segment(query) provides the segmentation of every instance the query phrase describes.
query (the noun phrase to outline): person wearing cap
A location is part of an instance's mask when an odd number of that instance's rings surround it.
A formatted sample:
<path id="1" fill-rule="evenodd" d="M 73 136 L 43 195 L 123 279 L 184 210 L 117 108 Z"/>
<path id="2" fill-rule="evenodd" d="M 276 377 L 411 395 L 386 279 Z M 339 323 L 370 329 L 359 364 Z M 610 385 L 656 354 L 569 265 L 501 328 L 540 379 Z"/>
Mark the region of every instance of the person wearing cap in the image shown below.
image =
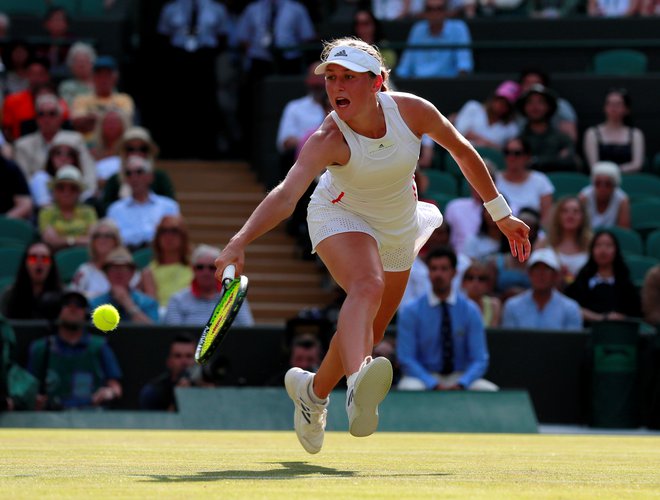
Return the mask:
<path id="1" fill-rule="evenodd" d="M 156 300 L 130 287 L 136 270 L 136 265 L 130 252 L 124 247 L 117 247 L 106 256 L 103 269 L 110 284 L 110 290 L 92 299 L 90 305 L 92 309 L 104 304 L 111 304 L 116 307 L 119 312 L 122 321 L 145 324 L 158 323 L 158 304 Z"/>
<path id="2" fill-rule="evenodd" d="M 580 191 L 579 198 L 586 207 L 593 228 L 617 226 L 627 228 L 631 226 L 629 197 L 621 188 L 621 170 L 614 162 L 596 162 L 591 169 L 591 184 Z"/>
<path id="3" fill-rule="evenodd" d="M 80 197 L 83 187 L 82 176 L 79 169 L 71 165 L 65 165 L 56 172 L 55 177 L 51 184 L 53 195 L 53 204 L 40 210 L 38 218 L 38 226 L 43 240 L 56 250 L 66 247 L 87 245 L 89 241 L 88 232 L 97 220 L 96 212 L 91 206 L 80 203 Z"/>
<path id="4" fill-rule="evenodd" d="M 339 315 L 337 332 L 317 374 L 294 368 L 286 374 L 286 388 L 295 405 L 294 422 L 299 441 L 308 453 L 317 453 L 322 447 L 329 394 L 343 376 L 347 377 L 346 409 L 349 417 L 349 430 L 353 436 L 368 436 L 377 429 L 377 406 L 388 392 L 392 377 L 391 363 L 383 357 L 371 358 L 373 344 L 378 343 L 395 313 L 405 289 L 412 264 L 419 249 L 443 220 L 437 206 L 418 201 L 413 176 L 416 168 L 422 135 L 427 134 L 455 158 L 468 180 L 486 202 L 485 207 L 508 239 L 512 253 L 524 262 L 529 252 L 528 227 L 512 215 L 509 206 L 497 190 L 482 159 L 469 143 L 430 102 L 411 94 L 387 91 L 387 73 L 377 48 L 355 38 L 344 38 L 327 42 L 315 73 L 325 75 L 327 95 L 333 110 L 303 147 L 297 160 L 281 184 L 271 190 L 216 260 L 216 277 L 220 279 L 225 268 L 232 263 L 239 275 L 243 269 L 247 245 L 276 226 L 289 216 L 310 184 L 321 175 L 309 202 L 307 219 L 312 246 L 334 279 L 347 293 Z"/>
<path id="5" fill-rule="evenodd" d="M 440 77 L 449 78 L 470 73 L 474 70 L 472 51 L 470 47 L 456 48 L 442 48 L 446 45 L 471 45 L 471 36 L 468 26 L 462 19 L 447 19 L 448 9 L 447 0 L 426 0 L 424 12 L 424 19 L 415 23 L 412 27 L 406 43 L 407 47 L 403 52 L 399 63 L 396 69 L 397 76 L 401 78 L 435 78 Z M 434 49 L 424 48 L 415 50 L 414 45 L 435 46 L 439 47 Z"/>
<path id="6" fill-rule="evenodd" d="M 550 248 L 541 248 L 533 251 L 527 263 L 528 273 L 532 288 L 508 299 L 505 303 L 502 315 L 502 327 L 535 330 L 561 330 L 574 331 L 583 329 L 581 309 L 578 303 L 557 290 L 556 286 L 560 278 L 560 262 L 554 250 Z"/>
<path id="7" fill-rule="evenodd" d="M 501 83 L 490 97 L 483 103 L 473 100 L 468 101 L 459 111 L 454 120 L 455 127 L 475 146 L 484 146 L 502 150 L 507 141 L 517 136 L 519 129 L 514 119 L 515 115 L 515 104 L 519 94 L 519 85 L 515 82 L 508 80 Z"/>
<path id="8" fill-rule="evenodd" d="M 115 201 L 108 208 L 106 216 L 115 221 L 119 228 L 124 244 L 130 248 L 134 249 L 150 245 L 155 235 L 157 225 L 165 215 L 178 215 L 180 211 L 178 203 L 170 198 L 156 194 L 149 188 L 154 181 L 153 162 L 140 156 L 133 155 L 128 157 L 123 167 L 122 173 L 130 190 L 130 196 Z"/>
<path id="9" fill-rule="evenodd" d="M 545 172 L 566 170 L 575 171 L 579 169 L 580 163 L 575 153 L 574 144 L 570 137 L 556 129 L 552 124 L 551 120 L 557 108 L 557 96 L 552 90 L 539 84 L 534 84 L 523 93 L 518 101 L 518 105 L 522 114 L 526 118 L 527 122 L 520 135 L 529 143 L 532 156 L 531 168 Z"/>
<path id="10" fill-rule="evenodd" d="M 96 58 L 94 65 L 93 78 L 94 89 L 92 93 L 78 96 L 73 100 L 71 114 L 71 118 L 74 129 L 83 134 L 87 142 L 91 141 L 95 124 L 103 112 L 110 108 L 118 108 L 126 114 L 132 124 L 134 119 L 135 105 L 133 99 L 130 95 L 115 91 L 119 76 L 117 62 L 112 56 L 101 55 Z"/>
<path id="11" fill-rule="evenodd" d="M 37 410 L 51 410 L 97 408 L 107 407 L 122 396 L 122 372 L 115 355 L 105 337 L 90 334 L 86 327 L 88 321 L 89 305 L 86 297 L 77 291 L 67 290 L 62 295 L 54 333 L 31 343 L 29 348 L 28 369 L 41 383 L 41 392 L 37 398 Z"/>
<path id="12" fill-rule="evenodd" d="M 18 139 L 15 143 L 15 160 L 22 167 L 27 179 L 31 180 L 36 173 L 45 169 L 49 158 L 50 149 L 59 145 L 63 145 L 76 151 L 77 159 L 82 170 L 86 189 L 96 190 L 96 178 L 94 161 L 81 135 L 77 132 L 69 130 L 63 130 L 62 125 L 64 121 L 63 108 L 55 95 L 51 94 L 42 94 L 35 100 L 37 130 Z"/>
<path id="13" fill-rule="evenodd" d="M 191 257 L 191 265 L 193 276 L 190 286 L 172 295 L 168 302 L 163 320 L 163 324 L 177 325 L 203 326 L 207 321 L 221 296 L 220 285 L 214 276 L 215 268 L 214 262 L 221 252 L 217 248 L 203 244 L 195 248 Z M 255 325 L 248 300 L 246 297 L 232 325 L 237 326 L 249 327 Z"/>

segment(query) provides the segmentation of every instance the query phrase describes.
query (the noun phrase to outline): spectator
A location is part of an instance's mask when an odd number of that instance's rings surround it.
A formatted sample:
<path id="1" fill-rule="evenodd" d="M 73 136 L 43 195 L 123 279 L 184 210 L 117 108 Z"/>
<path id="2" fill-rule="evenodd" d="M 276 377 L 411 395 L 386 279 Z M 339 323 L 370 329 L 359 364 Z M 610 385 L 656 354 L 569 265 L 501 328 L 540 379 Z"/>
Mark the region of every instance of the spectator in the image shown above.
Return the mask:
<path id="1" fill-rule="evenodd" d="M 39 230 L 44 241 L 56 251 L 62 248 L 76 246 L 87 245 L 89 241 L 88 234 L 90 229 L 97 219 L 96 211 L 88 205 L 84 205 L 79 202 L 83 186 L 81 173 L 77 168 L 71 165 L 65 165 L 58 170 L 52 183 L 54 204 L 44 208 L 40 211 L 38 221 Z"/>
<path id="2" fill-rule="evenodd" d="M 383 21 L 388 21 L 401 19 L 415 17 L 424 12 L 424 0 L 373 0 L 371 2 L 373 11 L 376 18 Z M 366 40 L 369 43 L 373 43 Z"/>
<path id="3" fill-rule="evenodd" d="M 45 243 L 38 242 L 30 244 L 24 254 L 13 285 L 5 291 L 2 302 L 3 315 L 10 319 L 41 319 L 49 317 L 51 301 L 61 290 L 61 285 L 58 272 L 53 259 L 52 251 Z"/>
<path id="4" fill-rule="evenodd" d="M 494 92 L 483 104 L 473 99 L 464 104 L 455 117 L 454 124 L 458 130 L 470 141 L 473 146 L 483 146 L 498 149 L 502 149 L 508 141 L 518 136 L 519 129 L 515 121 L 515 104 L 519 94 L 519 85 L 515 82 L 509 80 L 501 83 Z"/>
<path id="5" fill-rule="evenodd" d="M 483 323 L 485 327 L 499 327 L 502 305 L 499 299 L 492 294 L 496 280 L 495 269 L 484 262 L 474 261 L 465 271 L 462 278 L 462 289 L 469 299 L 476 303 L 480 310 Z"/>
<path id="6" fill-rule="evenodd" d="M 432 45 L 440 47 L 436 49 L 419 49 L 407 48 L 403 53 L 395 74 L 402 78 L 418 78 L 451 77 L 473 72 L 473 63 L 472 52 L 470 48 L 441 48 L 446 45 L 471 45 L 471 36 L 468 28 L 464 21 L 455 19 L 447 19 L 447 5 L 446 0 L 426 0 L 425 9 L 425 20 L 419 21 L 412 26 L 407 41 L 407 46 L 422 45 Z"/>
<path id="7" fill-rule="evenodd" d="M 214 276 L 215 268 L 214 261 L 220 253 L 218 249 L 207 245 L 200 245 L 192 253 L 191 262 L 193 273 L 193 278 L 189 287 L 173 295 L 169 301 L 163 322 L 169 325 L 181 325 L 202 326 L 206 323 L 221 295 L 219 290 L 220 284 L 216 281 Z M 247 298 L 237 314 L 233 326 L 253 326 L 254 322 Z"/>
<path id="8" fill-rule="evenodd" d="M 131 284 L 136 268 L 133 258 L 129 251 L 123 247 L 117 247 L 107 255 L 103 268 L 110 286 L 110 291 L 97 296 L 91 300 L 91 307 L 95 308 L 100 305 L 110 303 L 117 308 L 123 321 L 145 324 L 150 324 L 158 322 L 158 304 L 156 300 L 136 290 L 131 290 Z"/>
<path id="9" fill-rule="evenodd" d="M 45 58 L 49 61 L 51 74 L 55 79 L 60 80 L 68 74 L 67 61 L 67 56 L 74 38 L 69 31 L 70 22 L 66 11 L 63 7 L 55 6 L 50 6 L 47 11 L 44 17 L 43 26 L 48 43 L 38 44 L 36 48 L 36 54 L 41 57 Z"/>
<path id="10" fill-rule="evenodd" d="M 452 288 L 451 283 L 456 273 L 456 255 L 450 249 L 438 248 L 429 253 L 426 258 L 432 285 L 432 292 L 413 301 L 400 309 L 397 316 L 397 355 L 402 371 L 402 377 L 398 385 L 399 390 L 460 390 L 464 389 L 493 391 L 499 389 L 493 383 L 482 378 L 488 367 L 489 359 L 483 322 L 478 307 L 461 292 Z"/>
<path id="11" fill-rule="evenodd" d="M 179 215 L 165 215 L 158 224 L 153 242 L 154 258 L 142 272 L 142 290 L 148 295 L 157 299 L 161 308 L 165 309 L 172 295 L 188 286 L 193 278 L 193 274 L 189 262 L 189 234 L 183 218 Z"/>
<path id="12" fill-rule="evenodd" d="M 396 66 L 397 58 L 397 53 L 392 49 L 388 49 L 388 42 L 384 39 L 382 25 L 380 21 L 369 8 L 358 8 L 353 15 L 353 35 L 372 45 L 377 45 L 379 48 L 384 61 L 387 68 L 391 69 Z M 420 11 L 423 10 L 423 0 L 416 0 L 420 5 Z M 395 2 L 388 1 L 390 4 Z"/>
<path id="13" fill-rule="evenodd" d="M 609 0 L 588 0 L 587 12 L 590 17 L 629 17 L 636 16 L 640 11 L 642 0 L 617 0 L 613 1 Z"/>
<path id="14" fill-rule="evenodd" d="M 108 179 L 112 176 L 119 173 L 121 168 L 120 146 L 124 135 L 130 126 L 128 119 L 124 113 L 117 109 L 108 109 L 101 117 L 98 122 L 91 145 L 91 154 L 96 160 L 96 171 L 98 192 L 102 193 Z"/>
<path id="15" fill-rule="evenodd" d="M 579 304 L 561 293 L 555 288 L 559 278 L 560 263 L 553 249 L 547 248 L 542 248 L 533 251 L 527 263 L 528 272 L 531 284 L 531 289 L 509 299 L 505 302 L 502 315 L 502 328 L 516 328 L 550 330 L 579 330 L 583 326 Z"/>
<path id="16" fill-rule="evenodd" d="M 177 408 L 174 388 L 179 387 L 187 387 L 203 385 L 201 366 L 195 364 L 194 356 L 197 343 L 194 338 L 186 334 L 178 334 L 171 341 L 167 358 L 165 362 L 166 366 L 166 371 L 149 382 L 141 389 L 139 398 L 140 410 L 155 410 L 175 412 Z"/>
<path id="17" fill-rule="evenodd" d="M 6 67 L 6 75 L 3 89 L 4 91 L 3 96 L 23 91 L 29 88 L 28 67 L 32 57 L 31 48 L 29 44 L 23 40 L 17 39 L 8 43 L 7 48 L 7 58 L 2 57 Z"/>
<path id="18" fill-rule="evenodd" d="M 41 385 L 46 389 L 45 394 L 39 394 L 37 401 L 37 410 L 45 410 L 100 408 L 107 407 L 122 396 L 122 387 L 120 382 L 122 373 L 114 353 L 104 337 L 90 334 L 85 328 L 88 315 L 88 301 L 83 295 L 75 291 L 68 291 L 63 294 L 55 333 L 31 343 L 29 352 L 28 369 L 38 380 L 47 382 Z"/>
<path id="19" fill-rule="evenodd" d="M 518 102 L 521 111 L 527 122 L 520 136 L 529 143 L 533 159 L 531 167 L 537 170 L 546 171 L 569 170 L 575 171 L 578 167 L 578 162 L 574 149 L 574 144 L 570 137 L 561 132 L 552 125 L 551 119 L 557 108 L 557 97 L 550 89 L 541 85 L 535 84 L 522 94 Z"/>
<path id="20" fill-rule="evenodd" d="M 94 91 L 89 94 L 79 95 L 74 99 L 71 110 L 73 128 L 84 135 L 86 141 L 91 141 L 95 125 L 105 110 L 112 108 L 117 108 L 123 111 L 132 123 L 134 119 L 135 107 L 133 99 L 129 94 L 116 92 L 116 86 L 119 79 L 118 65 L 113 56 L 98 56 L 94 63 L 93 78 Z"/>
<path id="21" fill-rule="evenodd" d="M 478 233 L 467 240 L 463 248 L 464 253 L 471 259 L 476 260 L 482 260 L 499 252 L 502 244 L 502 236 L 497 225 L 492 219 L 485 208 L 482 207 L 482 211 L 481 222 Z"/>
<path id="22" fill-rule="evenodd" d="M 31 58 L 27 64 L 27 76 L 29 85 L 26 89 L 7 96 L 3 104 L 2 123 L 4 135 L 12 143 L 21 136 L 33 130 L 29 130 L 36 117 L 35 99 L 42 93 L 50 93 L 55 95 L 54 89 L 50 86 L 51 76 L 49 72 L 50 67 L 48 61 L 40 58 Z M 64 99 L 59 99 L 61 113 L 64 119 L 68 119 L 68 108 Z"/>
<path id="23" fill-rule="evenodd" d="M 15 161 L 20 165 L 29 181 L 31 181 L 35 173 L 45 168 L 50 148 L 54 148 L 55 144 L 67 146 L 77 152 L 77 156 L 86 188 L 94 192 L 96 187 L 96 178 L 94 161 L 85 144 L 82 136 L 76 132 L 62 129 L 64 118 L 61 102 L 53 94 L 42 94 L 35 100 L 35 107 L 37 111 L 37 130 L 18 139 L 15 143 Z"/>
<path id="24" fill-rule="evenodd" d="M 80 265 L 76 271 L 72 280 L 72 286 L 85 295 L 91 300 L 97 296 L 109 292 L 111 287 L 103 268 L 106 259 L 109 253 L 122 245 L 119 229 L 112 220 L 106 218 L 98 221 L 91 228 L 89 234 L 89 250 L 90 260 Z M 141 279 L 141 273 L 136 271 L 130 283 L 130 289 L 136 289 Z"/>
<path id="25" fill-rule="evenodd" d="M 30 219 L 32 215 L 32 209 L 33 205 L 29 188 L 24 175 L 20 168 L 16 163 L 0 154 L 0 215 L 10 218 L 23 219 Z"/>
<path id="26" fill-rule="evenodd" d="M 588 129 L 584 136 L 584 150 L 586 158 L 590 166 L 600 161 L 608 161 L 616 163 L 623 173 L 635 172 L 641 170 L 645 157 L 645 140 L 643 132 L 631 125 L 631 99 L 626 89 L 612 89 L 607 93 L 604 107 L 605 121 Z"/>
<path id="27" fill-rule="evenodd" d="M 630 272 L 623 258 L 619 244 L 615 235 L 607 230 L 600 230 L 593 237 L 589 251 L 589 259 L 585 265 L 579 272 L 574 282 L 569 285 L 565 291 L 566 295 L 577 301 L 581 307 L 583 319 L 586 325 L 596 321 L 613 320 L 621 320 L 632 317 L 641 318 L 641 307 L 639 294 L 630 277 Z"/>
<path id="28" fill-rule="evenodd" d="M 64 132 L 55 136 L 48 149 L 44 167 L 33 173 L 30 179 L 29 184 L 30 189 L 36 208 L 40 209 L 52 203 L 53 199 L 51 189 L 53 180 L 59 170 L 65 166 L 74 166 L 83 176 L 82 172 L 80 156 L 79 143 L 75 138 Z M 82 186 L 84 191 L 81 194 L 81 199 L 86 200 L 93 197 L 95 193 L 94 189 L 87 189 L 84 184 Z"/>
<path id="29" fill-rule="evenodd" d="M 131 190 L 131 196 L 119 200 L 111 204 L 107 212 L 107 216 L 115 221 L 119 228 L 124 244 L 134 249 L 150 245 L 154 237 L 157 225 L 165 215 L 178 215 L 180 212 L 178 203 L 172 199 L 155 194 L 149 189 L 154 177 L 152 161 L 139 156 L 129 156 L 123 168 L 123 173 Z"/>
<path id="30" fill-rule="evenodd" d="M 556 101 L 557 105 L 556 110 L 551 118 L 551 125 L 557 130 L 570 137 L 574 144 L 578 138 L 577 114 L 573 106 L 565 99 L 558 95 Z M 519 77 L 519 81 L 521 93 L 528 91 L 534 85 L 541 85 L 547 88 L 552 88 L 548 74 L 539 69 L 529 68 L 522 71 Z M 519 124 L 523 129 L 526 124 L 526 120 L 523 116 L 519 116 Z"/>
<path id="31" fill-rule="evenodd" d="M 80 95 L 87 95 L 92 93 L 94 88 L 93 83 L 93 69 L 96 58 L 96 52 L 92 46 L 83 42 L 76 42 L 70 48 L 67 54 L 66 63 L 72 77 L 61 81 L 58 87 L 58 93 L 67 103 L 70 108 L 75 98 Z"/>
<path id="32" fill-rule="evenodd" d="M 579 195 L 579 199 L 586 207 L 592 228 L 618 226 L 630 229 L 630 205 L 628 195 L 620 188 L 621 176 L 619 168 L 614 162 L 597 162 L 591 168 L 591 184 L 582 189 Z"/>
<path id="33" fill-rule="evenodd" d="M 643 16 L 660 16 L 660 0 L 643 0 L 640 9 L 640 14 Z"/>
<path id="34" fill-rule="evenodd" d="M 591 226 L 588 213 L 585 207 L 578 198 L 569 196 L 559 200 L 553 209 L 548 230 L 547 238 L 540 242 L 538 246 L 548 246 L 554 249 L 561 265 L 561 271 L 564 283 L 569 284 L 588 260 L 588 249 L 592 235 Z"/>
<path id="35" fill-rule="evenodd" d="M 660 304 L 660 264 L 652 267 L 647 273 L 645 277 L 641 292 L 641 298 L 644 321 L 653 325 L 660 325 L 660 309 L 657 304 Z"/>
<path id="36" fill-rule="evenodd" d="M 288 350 L 289 354 L 286 367 L 280 372 L 269 380 L 265 385 L 272 386 L 280 386 L 284 387 L 284 378 L 287 371 L 293 367 L 298 367 L 302 369 L 313 373 L 317 372 L 323 358 L 323 349 L 322 344 L 318 336 L 312 333 L 300 333 L 295 335 Z"/>
<path id="37" fill-rule="evenodd" d="M 578 6 L 581 6 L 581 2 L 549 0 L 531 0 L 527 5 L 527 10 L 531 18 L 538 19 L 555 19 L 565 17 L 574 14 Z"/>
<path id="38" fill-rule="evenodd" d="M 142 127 L 130 127 L 124 134 L 119 144 L 119 157 L 109 157 L 102 165 L 98 165 L 99 176 L 106 179 L 103 194 L 103 205 L 107 206 L 121 198 L 130 196 L 131 188 L 122 172 L 122 165 L 132 156 L 138 156 L 154 162 L 159 153 L 159 147 L 154 141 L 149 131 Z M 153 193 L 175 199 L 174 188 L 168 175 L 164 170 L 156 168 L 154 172 L 154 179 L 150 187 Z"/>
<path id="39" fill-rule="evenodd" d="M 541 223 L 545 224 L 548 219 L 552 205 L 552 199 L 555 189 L 549 178 L 544 173 L 529 169 L 531 157 L 530 144 L 523 138 L 513 138 L 507 142 L 504 151 L 506 162 L 505 170 L 496 174 L 496 185 L 498 189 L 509 202 L 514 214 L 517 215 L 523 207 L 534 209 L 541 214 Z"/>
<path id="40" fill-rule="evenodd" d="M 0 348 L 0 412 L 19 410 L 33 410 L 35 406 L 39 382 L 33 375 L 19 365 L 15 359 L 16 345 L 16 337 L 13 329 L 7 320 L 0 315 Z"/>

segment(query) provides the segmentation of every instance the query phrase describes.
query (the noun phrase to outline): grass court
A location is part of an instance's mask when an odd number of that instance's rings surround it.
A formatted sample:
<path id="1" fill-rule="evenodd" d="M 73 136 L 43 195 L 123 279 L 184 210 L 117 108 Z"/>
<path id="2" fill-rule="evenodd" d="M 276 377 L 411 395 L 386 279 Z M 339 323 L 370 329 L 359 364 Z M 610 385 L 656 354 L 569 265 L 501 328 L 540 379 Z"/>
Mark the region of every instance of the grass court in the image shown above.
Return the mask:
<path id="1" fill-rule="evenodd" d="M 268 432 L 0 429 L 0 498 L 83 498 L 120 497 L 124 498 L 331 499 L 514 498 L 641 498 L 660 497 L 660 436 L 451 434 L 427 433 L 378 433 L 368 438 L 356 439 L 345 433 L 328 433 L 323 450 L 317 455 L 308 455 L 299 445 L 293 432 Z"/>

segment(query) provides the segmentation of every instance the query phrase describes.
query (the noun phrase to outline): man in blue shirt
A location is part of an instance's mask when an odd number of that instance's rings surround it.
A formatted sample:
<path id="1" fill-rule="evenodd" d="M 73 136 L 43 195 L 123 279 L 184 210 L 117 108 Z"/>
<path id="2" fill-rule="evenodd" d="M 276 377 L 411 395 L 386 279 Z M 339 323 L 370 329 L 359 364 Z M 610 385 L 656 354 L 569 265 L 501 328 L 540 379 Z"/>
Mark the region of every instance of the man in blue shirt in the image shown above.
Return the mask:
<path id="1" fill-rule="evenodd" d="M 452 280 L 456 273 L 457 258 L 453 251 L 443 246 L 430 251 L 426 259 L 433 291 L 405 305 L 397 313 L 397 356 L 403 375 L 398 385 L 401 390 L 459 390 L 463 389 L 495 391 L 499 388 L 490 381 L 481 378 L 488 368 L 489 357 L 481 314 L 476 304 L 467 298 L 462 292 L 452 289 Z"/>
<path id="2" fill-rule="evenodd" d="M 581 310 L 579 304 L 555 289 L 560 269 L 560 261 L 552 248 L 542 248 L 533 251 L 527 263 L 528 273 L 531 284 L 531 289 L 509 299 L 505 304 L 503 311 L 502 328 L 517 328 L 551 330 L 579 330 L 583 328 Z"/>
<path id="3" fill-rule="evenodd" d="M 459 75 L 472 72 L 474 68 L 472 53 L 470 48 L 439 48 L 447 45 L 471 45 L 471 36 L 468 27 L 463 20 L 447 19 L 447 9 L 446 0 L 427 0 L 425 8 L 425 19 L 414 24 L 409 34 L 407 42 L 408 46 L 421 45 L 439 46 L 438 49 L 417 49 L 409 48 L 404 51 L 395 73 L 402 78 L 418 78 L 455 77 Z"/>

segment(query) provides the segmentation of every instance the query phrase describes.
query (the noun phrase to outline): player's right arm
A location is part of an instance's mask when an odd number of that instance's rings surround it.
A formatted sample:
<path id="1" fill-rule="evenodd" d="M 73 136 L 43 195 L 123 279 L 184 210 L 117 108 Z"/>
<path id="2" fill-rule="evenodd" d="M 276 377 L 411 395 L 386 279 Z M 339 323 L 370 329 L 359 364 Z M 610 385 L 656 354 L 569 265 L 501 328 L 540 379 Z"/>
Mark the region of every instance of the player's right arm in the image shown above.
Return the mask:
<path id="1" fill-rule="evenodd" d="M 325 121 L 304 145 L 297 160 L 282 182 L 271 191 L 257 207 L 240 230 L 231 239 L 215 262 L 217 268 L 216 277 L 220 281 L 225 266 L 235 264 L 237 274 L 241 274 L 244 263 L 244 250 L 247 245 L 272 229 L 292 214 L 298 201 L 316 177 L 329 165 L 346 163 L 349 158 L 349 150 L 341 133 L 332 119 L 328 116 Z"/>

